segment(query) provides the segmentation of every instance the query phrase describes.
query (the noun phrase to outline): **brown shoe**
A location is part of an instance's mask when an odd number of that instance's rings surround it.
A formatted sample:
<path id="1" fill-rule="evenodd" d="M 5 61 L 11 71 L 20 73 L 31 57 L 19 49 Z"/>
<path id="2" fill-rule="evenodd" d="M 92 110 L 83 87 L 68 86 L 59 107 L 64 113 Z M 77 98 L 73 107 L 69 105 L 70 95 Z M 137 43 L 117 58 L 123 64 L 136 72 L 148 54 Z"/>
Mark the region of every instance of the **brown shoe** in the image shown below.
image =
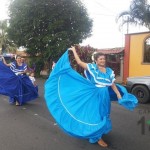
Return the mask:
<path id="1" fill-rule="evenodd" d="M 98 144 L 102 147 L 108 147 L 108 144 L 106 143 L 101 139 L 98 141 Z"/>

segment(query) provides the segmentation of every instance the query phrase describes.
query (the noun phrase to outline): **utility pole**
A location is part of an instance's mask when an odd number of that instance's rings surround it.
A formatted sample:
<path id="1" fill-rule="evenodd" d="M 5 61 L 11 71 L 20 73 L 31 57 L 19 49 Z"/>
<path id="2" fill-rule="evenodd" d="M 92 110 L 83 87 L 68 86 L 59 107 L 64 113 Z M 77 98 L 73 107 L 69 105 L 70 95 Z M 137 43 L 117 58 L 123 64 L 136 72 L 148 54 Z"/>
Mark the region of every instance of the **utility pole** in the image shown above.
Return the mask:
<path id="1" fill-rule="evenodd" d="M 127 16 L 127 35 L 129 32 L 129 16 Z"/>

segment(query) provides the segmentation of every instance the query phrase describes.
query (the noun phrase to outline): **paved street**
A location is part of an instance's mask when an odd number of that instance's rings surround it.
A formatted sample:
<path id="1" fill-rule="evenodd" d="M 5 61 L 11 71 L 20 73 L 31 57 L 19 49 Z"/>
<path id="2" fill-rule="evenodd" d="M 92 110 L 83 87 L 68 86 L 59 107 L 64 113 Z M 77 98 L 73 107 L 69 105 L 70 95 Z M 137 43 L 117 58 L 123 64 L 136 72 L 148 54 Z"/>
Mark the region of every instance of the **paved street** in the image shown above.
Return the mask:
<path id="1" fill-rule="evenodd" d="M 22 106 L 9 105 L 8 101 L 8 97 L 0 95 L 0 150 L 98 150 L 105 149 L 95 144 L 90 144 L 87 140 L 83 140 L 68 136 L 58 128 L 50 114 L 46 106 L 43 95 L 44 95 L 44 91 L 43 87 L 45 80 L 43 79 L 38 79 L 39 91 L 39 98 Z M 108 134 L 104 136 L 104 140 L 109 143 L 109 147 L 105 150 L 146 150 L 150 148 L 150 123 L 148 122 L 150 119 L 150 104 L 143 105 L 139 105 L 133 112 L 128 111 L 123 108 L 115 102 L 112 102 L 112 111 L 111 115 L 113 127 L 113 130 Z"/>

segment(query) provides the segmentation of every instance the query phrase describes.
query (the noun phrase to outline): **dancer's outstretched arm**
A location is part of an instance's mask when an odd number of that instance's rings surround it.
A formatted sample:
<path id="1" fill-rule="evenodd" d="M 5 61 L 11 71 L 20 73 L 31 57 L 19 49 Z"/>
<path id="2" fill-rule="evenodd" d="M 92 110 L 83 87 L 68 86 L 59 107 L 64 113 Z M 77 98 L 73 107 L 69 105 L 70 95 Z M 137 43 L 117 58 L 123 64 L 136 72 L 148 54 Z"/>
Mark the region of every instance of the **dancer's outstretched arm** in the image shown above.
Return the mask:
<path id="1" fill-rule="evenodd" d="M 121 99 L 122 97 L 118 89 L 115 84 L 114 82 L 111 87 L 114 91 L 116 94 L 118 99 Z"/>
<path id="2" fill-rule="evenodd" d="M 70 46 L 72 47 L 68 49 L 71 50 L 73 53 L 76 61 L 78 65 L 85 69 L 87 69 L 87 63 L 83 62 L 79 57 L 74 46 Z"/>
<path id="3" fill-rule="evenodd" d="M 2 56 L 3 62 L 5 65 L 10 67 L 11 65 L 7 63 L 4 57 L 3 58 Z"/>

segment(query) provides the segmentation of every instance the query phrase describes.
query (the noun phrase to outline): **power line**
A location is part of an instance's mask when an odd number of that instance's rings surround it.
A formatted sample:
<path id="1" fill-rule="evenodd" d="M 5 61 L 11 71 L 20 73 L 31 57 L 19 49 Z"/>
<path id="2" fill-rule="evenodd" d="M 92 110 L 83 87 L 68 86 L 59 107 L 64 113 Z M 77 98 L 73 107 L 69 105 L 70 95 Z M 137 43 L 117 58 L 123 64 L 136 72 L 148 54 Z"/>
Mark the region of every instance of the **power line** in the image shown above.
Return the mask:
<path id="1" fill-rule="evenodd" d="M 102 16 L 111 17 L 115 17 L 115 15 L 109 14 L 105 14 L 95 13 L 91 13 L 94 15 Z"/>
<path id="2" fill-rule="evenodd" d="M 92 0 L 94 1 L 100 6 L 105 9 L 112 13 L 115 13 L 113 11 L 102 4 L 98 1 L 96 0 Z"/>
<path id="3" fill-rule="evenodd" d="M 100 5 L 101 8 L 105 8 L 103 9 L 109 13 L 105 14 L 106 13 L 98 13 L 92 12 L 90 13 L 96 15 L 100 16 L 104 16 L 109 17 L 114 16 L 115 17 L 116 16 L 115 13 L 103 5 L 98 1 L 96 0 L 91 1 L 94 2 L 92 3 L 99 7 Z M 81 0 L 82 2 L 86 4 L 86 1 L 88 0 Z M 110 12 L 108 12 L 108 11 L 109 11 Z"/>

